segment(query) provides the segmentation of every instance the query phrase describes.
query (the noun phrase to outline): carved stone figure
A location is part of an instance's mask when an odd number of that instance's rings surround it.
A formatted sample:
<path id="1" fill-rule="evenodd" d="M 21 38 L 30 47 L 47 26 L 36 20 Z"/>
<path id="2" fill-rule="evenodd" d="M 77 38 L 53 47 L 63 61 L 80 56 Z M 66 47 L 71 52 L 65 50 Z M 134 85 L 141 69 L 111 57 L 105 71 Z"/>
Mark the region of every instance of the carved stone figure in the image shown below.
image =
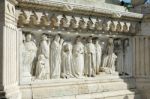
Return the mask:
<path id="1" fill-rule="evenodd" d="M 47 17 L 46 13 L 43 13 L 43 14 L 40 19 L 40 25 L 43 27 L 48 26 L 49 22 L 48 15 Z"/>
<path id="2" fill-rule="evenodd" d="M 58 23 L 58 18 L 54 15 L 56 14 L 53 14 L 50 19 L 50 27 L 53 29 L 57 28 L 59 26 Z"/>
<path id="3" fill-rule="evenodd" d="M 106 46 L 106 50 L 103 60 L 103 66 L 102 64 L 103 70 L 107 73 L 111 73 L 109 74 L 115 73 L 115 62 L 117 57 L 114 52 L 114 48 L 113 39 L 111 38 L 109 38 L 107 48 Z"/>
<path id="4" fill-rule="evenodd" d="M 38 56 L 38 60 L 36 66 L 36 76 L 37 78 L 42 80 L 47 79 L 49 79 L 49 69 L 47 67 L 47 63 L 46 65 L 47 60 L 43 54 L 41 54 Z"/>
<path id="5" fill-rule="evenodd" d="M 96 74 L 99 74 L 100 68 L 101 67 L 101 63 L 102 51 L 101 44 L 100 46 L 99 41 L 97 37 L 95 41 L 96 55 Z"/>
<path id="6" fill-rule="evenodd" d="M 79 29 L 83 30 L 82 29 L 84 30 L 86 27 L 86 23 L 83 18 L 84 17 L 81 17 L 79 23 Z"/>
<path id="7" fill-rule="evenodd" d="M 116 27 L 116 31 L 118 32 L 122 32 L 123 28 L 122 30 L 122 26 L 120 22 L 119 21 Z"/>
<path id="8" fill-rule="evenodd" d="M 63 28 L 67 28 L 68 26 L 68 20 L 64 14 L 60 21 L 60 27 Z"/>
<path id="9" fill-rule="evenodd" d="M 87 29 L 91 30 L 94 29 L 93 23 L 94 24 L 91 18 L 89 16 L 89 19 L 87 23 Z"/>
<path id="10" fill-rule="evenodd" d="M 109 26 L 110 27 L 110 31 L 114 32 L 115 30 L 116 32 L 116 27 L 114 22 L 112 20 Z"/>
<path id="11" fill-rule="evenodd" d="M 89 76 L 87 77 L 92 77 L 96 76 L 96 61 L 95 60 L 96 56 L 95 53 L 96 55 L 95 48 L 95 47 L 93 43 L 92 42 L 92 37 L 89 37 L 88 40 L 88 42 L 85 46 L 85 51 L 86 55 L 85 60 L 86 58 L 85 63 L 85 67 L 86 71 L 85 69 L 85 75 Z"/>
<path id="12" fill-rule="evenodd" d="M 103 29 L 104 31 L 108 31 L 109 29 L 108 23 L 107 20 L 104 20 L 103 23 Z"/>
<path id="13" fill-rule="evenodd" d="M 51 79 L 59 79 L 60 78 L 61 70 L 61 51 L 62 47 L 63 39 L 61 39 L 59 34 L 57 35 L 56 35 L 54 40 L 51 45 L 51 51 L 50 49 L 51 52 L 50 57 L 51 55 L 50 60 L 50 71 L 51 69 L 50 73 Z"/>
<path id="14" fill-rule="evenodd" d="M 22 13 L 19 15 L 18 20 L 18 25 L 19 27 L 23 27 L 27 22 L 27 17 L 26 13 L 22 10 Z"/>
<path id="15" fill-rule="evenodd" d="M 117 57 L 116 67 L 116 71 L 119 72 L 120 76 L 123 72 L 124 64 L 124 60 L 123 55 L 124 57 L 123 48 L 123 44 L 121 39 L 116 39 L 115 41 L 114 39 L 115 52 L 118 58 Z"/>
<path id="16" fill-rule="evenodd" d="M 126 21 L 123 26 L 123 32 L 128 32 L 129 31 Z"/>
<path id="17" fill-rule="evenodd" d="M 68 78 L 72 77 L 72 45 L 70 43 L 66 43 L 63 48 L 62 55 L 62 77 L 64 78 Z"/>
<path id="18" fill-rule="evenodd" d="M 40 42 L 39 51 L 40 56 L 41 54 L 44 55 L 45 59 L 45 68 L 47 69 L 47 73 L 49 76 L 47 76 L 47 79 L 50 78 L 50 72 L 49 60 L 50 50 L 50 46 L 49 48 L 50 44 L 50 41 L 48 39 L 46 34 L 42 34 L 42 41 Z"/>
<path id="19" fill-rule="evenodd" d="M 72 18 L 70 21 L 70 28 L 72 29 L 76 29 L 77 27 L 77 21 L 73 15 Z"/>
<path id="20" fill-rule="evenodd" d="M 73 75 L 78 78 L 79 78 L 83 76 L 83 71 L 84 73 L 83 69 L 84 71 L 84 46 L 81 41 L 81 37 L 79 35 L 76 39 L 75 44 L 73 47 Z"/>
<path id="21" fill-rule="evenodd" d="M 33 13 L 30 17 L 29 25 L 32 26 L 36 26 L 37 25 L 38 17 L 36 13 L 34 12 L 36 11 L 31 12 Z"/>
<path id="22" fill-rule="evenodd" d="M 35 44 L 32 40 L 32 35 L 31 34 L 27 34 L 26 37 L 26 41 L 24 42 L 25 52 L 23 59 L 24 59 L 25 70 L 25 74 L 26 72 L 28 76 L 31 76 L 31 74 L 33 66 L 34 63 L 33 63 L 37 53 L 37 48 Z"/>
<path id="23" fill-rule="evenodd" d="M 100 22 L 100 21 L 97 17 L 95 25 L 95 29 L 98 31 L 102 30 L 103 26 L 102 27 L 102 22 Z"/>

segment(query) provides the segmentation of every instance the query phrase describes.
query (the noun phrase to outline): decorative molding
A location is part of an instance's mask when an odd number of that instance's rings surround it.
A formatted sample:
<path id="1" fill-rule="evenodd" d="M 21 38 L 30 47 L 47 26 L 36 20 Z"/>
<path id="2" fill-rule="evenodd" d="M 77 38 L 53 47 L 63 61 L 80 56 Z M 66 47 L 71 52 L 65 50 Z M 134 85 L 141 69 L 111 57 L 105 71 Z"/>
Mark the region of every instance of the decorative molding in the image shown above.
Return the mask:
<path id="1" fill-rule="evenodd" d="M 82 5 L 74 4 L 69 4 L 69 5 L 68 7 L 68 3 L 53 2 L 45 3 L 41 1 L 42 2 L 38 1 L 39 2 L 35 1 L 19 1 L 18 7 L 22 9 L 33 9 L 44 10 L 62 12 L 69 13 L 73 13 L 87 15 L 101 16 L 110 17 L 118 19 L 122 19 L 133 20 L 140 21 L 143 17 L 143 15 L 141 14 L 129 12 L 123 12 L 115 11 L 115 12 L 111 10 L 99 8 Z"/>
<path id="2" fill-rule="evenodd" d="M 117 20 L 109 18 L 103 18 L 99 17 L 95 18 L 96 17 L 91 16 L 88 18 L 85 16 L 80 16 L 80 18 L 76 15 L 70 15 L 50 13 L 42 12 L 31 11 L 29 12 L 22 10 L 19 15 L 18 18 L 18 27 L 23 28 L 21 27 L 30 28 L 46 29 L 55 30 L 77 31 L 80 32 L 87 31 L 96 32 L 101 31 L 108 32 L 129 33 L 134 33 L 138 32 L 136 31 L 137 29 L 135 28 L 139 27 L 138 22 L 125 21 L 121 20 Z M 32 13 L 30 14 L 25 14 L 27 13 Z"/>

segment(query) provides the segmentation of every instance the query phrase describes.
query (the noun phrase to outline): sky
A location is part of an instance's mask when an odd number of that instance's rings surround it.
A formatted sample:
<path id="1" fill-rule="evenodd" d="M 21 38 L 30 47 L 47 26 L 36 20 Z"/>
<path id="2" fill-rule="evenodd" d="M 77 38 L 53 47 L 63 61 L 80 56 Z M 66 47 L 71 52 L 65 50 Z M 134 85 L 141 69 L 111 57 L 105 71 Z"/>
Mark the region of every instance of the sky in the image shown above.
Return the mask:
<path id="1" fill-rule="evenodd" d="M 129 3 L 132 1 L 130 0 L 122 0 Z M 146 1 L 150 3 L 150 0 L 144 0 Z"/>
<path id="2" fill-rule="evenodd" d="M 130 0 L 122 0 L 129 3 L 132 1 Z"/>

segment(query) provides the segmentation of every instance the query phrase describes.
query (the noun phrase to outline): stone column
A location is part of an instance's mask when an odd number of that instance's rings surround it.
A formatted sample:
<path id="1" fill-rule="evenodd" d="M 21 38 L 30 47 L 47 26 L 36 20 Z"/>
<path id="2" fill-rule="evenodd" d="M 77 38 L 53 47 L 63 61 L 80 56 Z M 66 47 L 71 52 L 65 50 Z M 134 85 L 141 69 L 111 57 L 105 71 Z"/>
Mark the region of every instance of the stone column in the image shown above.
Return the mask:
<path id="1" fill-rule="evenodd" d="M 15 10 L 15 4 L 18 3 L 14 0 L 0 0 L 0 34 L 0 54 L 0 98 L 15 99 L 19 99 L 21 98 L 19 93 L 18 80 L 18 62 L 19 64 L 18 57 L 18 32 L 16 20 L 15 15 L 16 15 Z M 1 94 L 2 93 L 4 94 Z"/>

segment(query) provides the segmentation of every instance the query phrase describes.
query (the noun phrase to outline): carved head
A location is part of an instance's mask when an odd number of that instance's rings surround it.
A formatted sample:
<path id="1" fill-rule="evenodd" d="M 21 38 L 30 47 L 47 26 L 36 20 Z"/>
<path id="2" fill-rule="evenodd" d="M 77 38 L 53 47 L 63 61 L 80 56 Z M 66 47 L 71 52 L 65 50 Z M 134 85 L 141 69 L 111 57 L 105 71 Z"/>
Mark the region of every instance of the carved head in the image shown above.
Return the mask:
<path id="1" fill-rule="evenodd" d="M 108 41 L 109 44 L 113 44 L 113 38 L 109 38 Z"/>
<path id="2" fill-rule="evenodd" d="M 47 36 L 44 32 L 42 35 L 42 40 L 48 40 Z"/>
<path id="3" fill-rule="evenodd" d="M 42 54 L 41 53 L 38 57 L 38 60 L 44 60 L 45 58 L 46 57 Z"/>
<path id="4" fill-rule="evenodd" d="M 78 43 L 76 42 L 81 42 L 81 36 L 77 36 L 75 42 Z"/>
<path id="5" fill-rule="evenodd" d="M 55 39 L 58 43 L 60 40 L 60 34 L 58 34 L 55 36 Z"/>
<path id="6" fill-rule="evenodd" d="M 30 33 L 26 35 L 26 41 L 28 42 L 32 40 L 32 35 Z"/>
<path id="7" fill-rule="evenodd" d="M 97 38 L 95 38 L 95 43 L 98 44 L 99 43 L 99 39 Z"/>
<path id="8" fill-rule="evenodd" d="M 87 43 L 92 43 L 92 36 L 89 36 L 87 40 L 89 42 Z"/>

